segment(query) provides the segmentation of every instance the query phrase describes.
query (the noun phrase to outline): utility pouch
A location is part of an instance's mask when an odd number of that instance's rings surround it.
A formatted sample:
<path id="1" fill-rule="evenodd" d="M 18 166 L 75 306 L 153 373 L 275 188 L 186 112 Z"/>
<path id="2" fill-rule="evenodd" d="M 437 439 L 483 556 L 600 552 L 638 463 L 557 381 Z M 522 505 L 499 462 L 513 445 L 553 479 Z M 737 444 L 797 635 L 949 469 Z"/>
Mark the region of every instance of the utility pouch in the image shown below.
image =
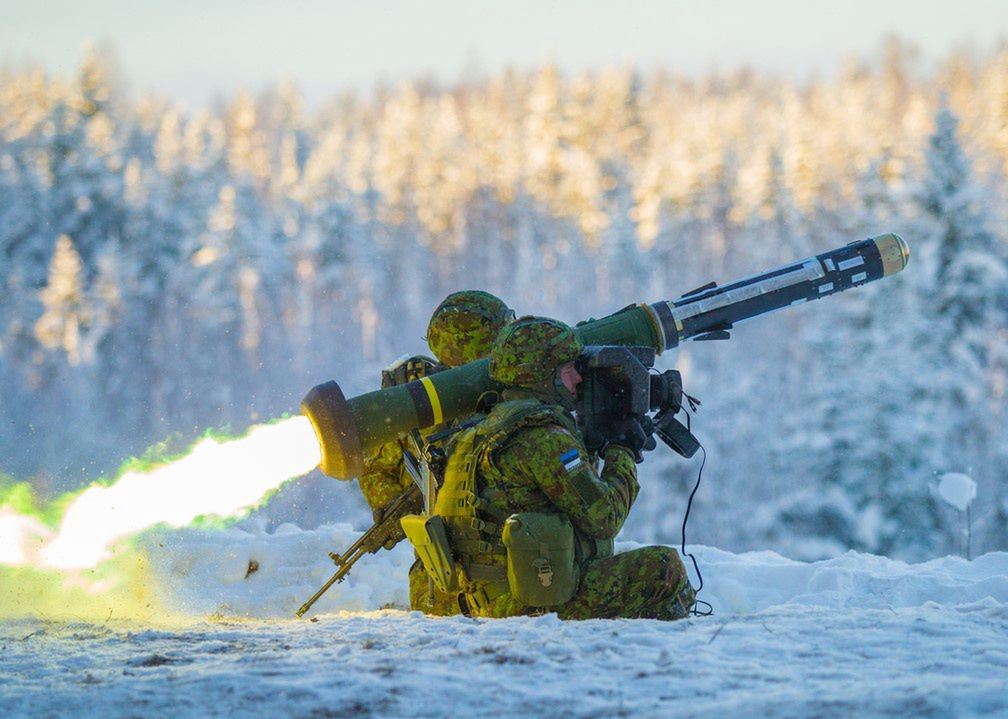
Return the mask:
<path id="1" fill-rule="evenodd" d="M 577 590 L 579 579 L 579 570 L 575 562 L 575 547 L 573 525 L 564 515 L 527 512 L 510 515 L 503 525 L 502 539 L 507 551 L 507 576 L 511 593 L 527 605 L 533 607 L 548 607 L 563 604 L 572 598 Z"/>
<path id="2" fill-rule="evenodd" d="M 446 593 L 459 591 L 458 575 L 443 521 L 440 516 L 404 515 L 399 521 L 407 537 L 413 546 L 428 575 L 433 581 L 438 590 Z"/>

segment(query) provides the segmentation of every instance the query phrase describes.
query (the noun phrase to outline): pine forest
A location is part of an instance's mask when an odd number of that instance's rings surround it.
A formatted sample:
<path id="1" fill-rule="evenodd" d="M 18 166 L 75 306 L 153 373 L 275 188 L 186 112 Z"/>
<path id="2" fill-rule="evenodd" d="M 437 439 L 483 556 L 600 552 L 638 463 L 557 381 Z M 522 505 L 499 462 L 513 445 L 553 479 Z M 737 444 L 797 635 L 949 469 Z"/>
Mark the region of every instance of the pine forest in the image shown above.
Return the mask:
<path id="1" fill-rule="evenodd" d="M 547 65 L 445 87 L 426 81 L 339 95 L 310 108 L 294 86 L 218 99 L 209 109 L 190 111 L 163 99 L 131 96 L 107 56 L 86 52 L 72 81 L 29 68 L 0 70 L 0 473 L 48 497 L 85 485 L 152 447 L 168 453 L 215 427 L 236 431 L 296 409 L 307 388 L 334 377 L 351 395 L 377 388 L 380 369 L 399 356 L 427 351 L 423 336 L 432 309 L 451 291 L 474 287 L 498 294 L 518 312 L 575 321 L 606 315 L 632 303 L 671 299 L 710 281 L 724 283 L 884 232 L 898 232 L 912 248 L 906 272 L 849 292 L 754 320 L 734 329 L 730 341 L 689 343 L 658 360 L 683 372 L 686 391 L 703 401 L 692 423 L 708 454 L 690 523 L 690 541 L 732 550 L 771 549 L 802 560 L 833 556 L 852 549 L 916 561 L 961 551 L 963 517 L 935 498 L 935 484 L 945 472 L 968 473 L 979 485 L 970 520 L 974 554 L 1008 548 L 1008 47 L 982 54 L 964 49 L 925 69 L 908 44 L 890 38 L 872 59 L 850 60 L 828 77 L 797 82 L 742 68 L 701 78 L 621 68 L 572 75 Z M 678 544 L 683 512 L 700 465 L 659 448 L 641 466 L 642 492 L 624 533 L 632 539 Z M 306 507 L 323 480 L 304 482 L 297 506 Z"/>

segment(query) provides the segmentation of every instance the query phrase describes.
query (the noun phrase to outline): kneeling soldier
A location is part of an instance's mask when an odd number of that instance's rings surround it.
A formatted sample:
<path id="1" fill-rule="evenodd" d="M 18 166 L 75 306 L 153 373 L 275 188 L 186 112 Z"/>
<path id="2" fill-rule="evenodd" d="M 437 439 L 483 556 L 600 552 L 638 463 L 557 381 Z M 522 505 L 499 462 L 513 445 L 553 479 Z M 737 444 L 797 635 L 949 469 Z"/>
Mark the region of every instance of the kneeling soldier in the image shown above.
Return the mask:
<path id="1" fill-rule="evenodd" d="M 421 355 L 399 360 L 382 372 L 382 388 L 404 384 L 445 369 L 459 366 L 487 356 L 499 331 L 514 318 L 514 313 L 502 300 L 487 292 L 473 290 L 456 292 L 448 296 L 434 311 L 427 329 L 427 342 L 436 359 Z M 406 439 L 400 439 L 381 446 L 365 457 L 364 471 L 359 478 L 360 489 L 378 521 L 388 505 L 408 488 L 413 480 L 404 467 L 403 454 L 408 448 Z M 409 571 L 410 608 L 434 615 L 451 615 L 459 612 L 456 593 L 446 594 L 431 589 L 429 578 L 418 561 Z M 389 541 L 386 547 L 390 548 L 403 539 L 403 534 Z M 432 428 L 428 434 L 440 428 Z"/>
<path id="2" fill-rule="evenodd" d="M 638 617 L 672 620 L 685 617 L 694 603 L 694 593 L 678 553 L 670 547 L 652 546 L 613 556 L 613 537 L 618 533 L 638 492 L 634 448 L 619 444 L 627 438 L 613 437 L 605 449 L 603 469 L 599 475 L 568 412 L 581 379 L 574 363 L 583 347 L 573 330 L 559 321 L 525 316 L 504 329 L 497 337 L 490 356 L 490 376 L 505 386 L 501 400 L 481 423 L 455 435 L 433 516 L 406 529 L 432 576 L 443 590 L 462 592 L 473 616 L 499 617 L 555 611 L 563 619 Z"/>

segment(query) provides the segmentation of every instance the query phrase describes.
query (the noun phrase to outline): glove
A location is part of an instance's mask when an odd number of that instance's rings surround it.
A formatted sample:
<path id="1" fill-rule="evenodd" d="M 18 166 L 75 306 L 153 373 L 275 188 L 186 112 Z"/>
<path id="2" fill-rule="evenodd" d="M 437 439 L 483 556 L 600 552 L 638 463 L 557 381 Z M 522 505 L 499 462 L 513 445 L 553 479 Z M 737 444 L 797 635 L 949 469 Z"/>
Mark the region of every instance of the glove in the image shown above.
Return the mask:
<path id="1" fill-rule="evenodd" d="M 656 442 L 651 432 L 650 421 L 646 429 L 641 420 L 635 417 L 628 417 L 614 422 L 607 433 L 608 444 L 626 448 L 632 453 L 635 463 L 641 463 L 643 459 L 643 451 L 653 450 L 656 446 Z"/>

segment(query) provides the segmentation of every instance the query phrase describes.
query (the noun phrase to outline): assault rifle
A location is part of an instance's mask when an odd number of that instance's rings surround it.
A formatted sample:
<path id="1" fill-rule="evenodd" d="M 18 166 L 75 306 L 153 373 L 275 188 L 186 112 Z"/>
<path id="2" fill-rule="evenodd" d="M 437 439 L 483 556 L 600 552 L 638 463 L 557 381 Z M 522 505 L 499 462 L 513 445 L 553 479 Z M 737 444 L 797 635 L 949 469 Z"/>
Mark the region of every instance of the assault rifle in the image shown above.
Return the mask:
<path id="1" fill-rule="evenodd" d="M 331 578 L 306 602 L 297 611 L 297 616 L 302 617 L 321 596 L 334 584 L 342 581 L 361 557 L 369 553 L 376 553 L 392 539 L 399 540 L 402 536 L 402 530 L 399 523 L 400 517 L 419 511 L 423 503 L 421 491 L 417 484 L 413 484 L 386 507 L 378 520 L 368 529 L 343 553 L 329 552 L 329 556 L 338 568 Z"/>
<path id="2" fill-rule="evenodd" d="M 356 562 L 366 554 L 376 553 L 383 548 L 390 549 L 405 537 L 399 521 L 404 515 L 428 512 L 433 508 L 436 491 L 442 475 L 445 458 L 444 452 L 438 445 L 456 432 L 474 425 L 479 421 L 479 417 L 446 429 L 424 438 L 415 430 L 408 435 L 409 449 L 403 451 L 404 467 L 413 480 L 412 484 L 378 513 L 374 522 L 344 553 L 328 552 L 329 556 L 338 568 L 331 578 L 308 600 L 295 613 L 301 618 L 321 596 L 336 583 L 343 581 Z"/>

